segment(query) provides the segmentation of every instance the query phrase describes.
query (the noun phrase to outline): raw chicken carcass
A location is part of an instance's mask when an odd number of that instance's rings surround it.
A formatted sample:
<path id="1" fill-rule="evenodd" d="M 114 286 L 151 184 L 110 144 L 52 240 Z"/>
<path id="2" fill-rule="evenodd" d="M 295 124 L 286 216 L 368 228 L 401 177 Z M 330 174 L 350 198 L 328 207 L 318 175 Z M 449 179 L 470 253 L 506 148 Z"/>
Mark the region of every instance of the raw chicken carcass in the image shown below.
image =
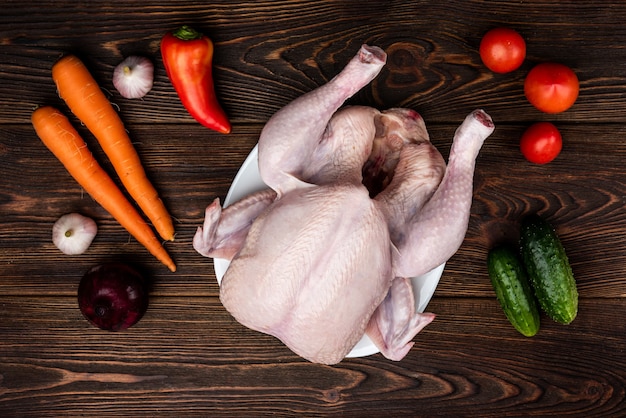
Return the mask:
<path id="1" fill-rule="evenodd" d="M 313 362 L 332 364 L 340 362 L 367 331 L 384 355 L 395 360 L 402 358 L 413 344 L 409 340 L 435 316 L 415 313 L 412 293 L 407 294 L 406 279 L 416 267 L 404 259 L 423 252 L 428 263 L 442 264 L 465 233 L 471 200 L 471 180 L 468 191 L 456 189 L 468 187 L 465 180 L 472 175 L 475 153 L 494 126 L 484 112 L 473 112 L 456 134 L 447 171 L 441 156 L 430 143 L 421 117 L 414 111 L 395 109 L 383 112 L 367 107 L 356 106 L 339 109 L 345 101 L 374 78 L 385 63 L 386 54 L 378 47 L 363 46 L 342 72 L 325 85 L 300 97 L 275 114 L 264 127 L 259 142 L 259 167 L 262 179 L 271 189 L 250 196 L 222 211 L 217 198 L 206 210 L 205 222 L 194 238 L 194 248 L 204 256 L 227 258 L 231 262 L 221 282 L 220 299 L 225 308 L 242 324 L 252 329 L 276 336 L 297 354 Z M 456 229 L 442 234 L 443 239 L 454 238 L 451 242 L 433 242 L 431 236 L 441 234 L 447 224 Z M 380 190 L 364 187 L 363 173 L 377 184 Z M 430 228 L 434 231 L 416 237 L 409 230 L 423 231 Z M 431 244 L 432 248 L 413 248 Z M 456 197 L 470 201 L 456 202 Z"/>

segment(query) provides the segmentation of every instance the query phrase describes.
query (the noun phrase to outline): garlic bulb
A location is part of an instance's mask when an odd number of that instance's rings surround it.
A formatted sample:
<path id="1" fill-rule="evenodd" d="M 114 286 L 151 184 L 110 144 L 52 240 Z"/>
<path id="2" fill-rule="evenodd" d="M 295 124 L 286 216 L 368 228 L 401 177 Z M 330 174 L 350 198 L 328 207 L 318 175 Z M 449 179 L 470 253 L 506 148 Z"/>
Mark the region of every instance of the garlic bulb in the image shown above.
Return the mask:
<path id="1" fill-rule="evenodd" d="M 154 70 L 154 65 L 148 58 L 137 56 L 129 56 L 122 61 L 115 69 L 113 75 L 113 83 L 115 87 L 123 97 L 131 99 L 144 97 L 152 88 L 153 84 Z"/>
<path id="2" fill-rule="evenodd" d="M 97 232 L 97 225 L 92 219 L 77 213 L 70 213 L 60 217 L 53 226 L 52 231 L 52 240 L 56 247 L 65 254 L 70 255 L 76 255 L 81 254 L 87 250 L 94 238 Z"/>

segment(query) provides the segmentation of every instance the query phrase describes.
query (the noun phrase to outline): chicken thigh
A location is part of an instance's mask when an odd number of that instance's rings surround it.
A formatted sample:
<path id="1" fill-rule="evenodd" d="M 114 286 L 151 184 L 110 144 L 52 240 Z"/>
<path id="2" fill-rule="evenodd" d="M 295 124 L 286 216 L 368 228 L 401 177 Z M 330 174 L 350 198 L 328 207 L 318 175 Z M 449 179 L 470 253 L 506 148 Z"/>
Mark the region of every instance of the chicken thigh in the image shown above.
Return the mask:
<path id="1" fill-rule="evenodd" d="M 413 345 L 412 340 L 419 331 L 435 318 L 431 313 L 415 313 L 414 295 L 408 277 L 421 276 L 448 260 L 458 249 L 462 243 L 468 226 L 472 196 L 475 160 L 484 141 L 495 129 L 489 116 L 480 109 L 469 115 L 455 133 L 447 168 L 440 154 L 429 142 L 407 143 L 402 147 L 390 184 L 374 198 L 380 203 L 389 227 L 391 243 L 395 250 L 392 254 L 392 268 L 395 279 L 387 296 L 375 312 L 371 319 L 366 332 L 385 357 L 394 360 L 401 360 Z"/>

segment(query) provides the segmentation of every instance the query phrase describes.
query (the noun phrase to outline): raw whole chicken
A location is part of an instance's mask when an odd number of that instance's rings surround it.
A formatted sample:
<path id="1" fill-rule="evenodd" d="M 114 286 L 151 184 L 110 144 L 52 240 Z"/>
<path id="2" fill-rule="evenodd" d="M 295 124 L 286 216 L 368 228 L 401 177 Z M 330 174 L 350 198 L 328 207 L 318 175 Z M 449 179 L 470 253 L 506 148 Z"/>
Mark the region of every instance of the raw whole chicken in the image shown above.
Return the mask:
<path id="1" fill-rule="evenodd" d="M 409 278 L 423 274 L 443 263 L 457 251 L 466 233 L 470 210 L 475 159 L 483 142 L 495 127 L 487 114 L 480 110 L 469 115 L 455 134 L 447 167 L 441 155 L 430 142 L 423 120 L 417 112 L 406 109 L 392 109 L 381 112 L 373 108 L 360 106 L 342 107 L 345 101 L 375 78 L 385 63 L 386 53 L 378 47 L 363 45 L 356 55 L 338 75 L 326 84 L 298 98 L 272 116 L 263 129 L 258 144 L 260 174 L 268 189 L 251 195 L 223 210 L 218 199 L 207 207 L 204 222 L 194 237 L 194 248 L 203 256 L 230 259 L 230 264 L 221 282 L 220 301 L 238 322 L 250 328 L 277 337 L 295 353 L 312 362 L 330 364 L 339 363 L 366 332 L 386 358 L 401 360 L 411 348 L 415 335 L 435 317 L 430 313 L 417 313 Z"/>

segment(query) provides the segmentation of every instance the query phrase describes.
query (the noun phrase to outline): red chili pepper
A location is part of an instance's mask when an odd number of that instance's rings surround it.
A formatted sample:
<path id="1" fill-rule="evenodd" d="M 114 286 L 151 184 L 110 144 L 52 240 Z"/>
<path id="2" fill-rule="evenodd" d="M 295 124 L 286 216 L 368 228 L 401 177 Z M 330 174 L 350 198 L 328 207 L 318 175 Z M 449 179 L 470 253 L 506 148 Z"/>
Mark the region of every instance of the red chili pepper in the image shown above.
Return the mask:
<path id="1" fill-rule="evenodd" d="M 212 73 L 213 43 L 208 37 L 187 26 L 183 26 L 176 30 L 165 34 L 161 43 L 161 52 L 166 72 L 182 103 L 189 113 L 200 123 L 209 128 L 225 134 L 231 132 L 231 126 L 228 118 L 217 100 L 214 86 Z"/>

